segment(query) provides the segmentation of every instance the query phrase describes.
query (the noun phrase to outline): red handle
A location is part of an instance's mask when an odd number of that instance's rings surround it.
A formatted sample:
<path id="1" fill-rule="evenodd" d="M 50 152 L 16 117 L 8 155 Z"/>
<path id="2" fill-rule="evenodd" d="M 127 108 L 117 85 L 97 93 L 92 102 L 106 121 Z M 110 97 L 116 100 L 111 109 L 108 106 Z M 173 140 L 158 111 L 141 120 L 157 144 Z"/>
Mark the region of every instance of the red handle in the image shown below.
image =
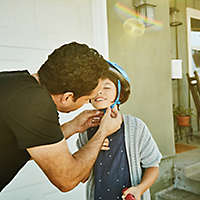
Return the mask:
<path id="1" fill-rule="evenodd" d="M 128 193 L 125 199 L 126 200 L 136 200 L 134 196 L 135 195 L 133 195 L 129 193 L 129 195 Z M 122 194 L 123 193 L 129 188 L 125 188 L 122 190 Z"/>

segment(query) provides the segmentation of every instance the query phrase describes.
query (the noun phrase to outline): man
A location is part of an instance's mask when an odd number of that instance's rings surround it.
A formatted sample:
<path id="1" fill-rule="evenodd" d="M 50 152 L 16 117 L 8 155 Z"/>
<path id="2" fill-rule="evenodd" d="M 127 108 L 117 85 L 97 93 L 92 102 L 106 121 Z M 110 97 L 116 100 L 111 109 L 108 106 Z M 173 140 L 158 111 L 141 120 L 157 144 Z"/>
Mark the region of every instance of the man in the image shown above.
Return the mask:
<path id="1" fill-rule="evenodd" d="M 0 89 L 1 93 L 0 110 L 0 132 L 1 136 L 0 145 L 0 157 L 1 161 L 0 180 L 0 191 L 6 186 L 30 158 L 36 162 L 53 184 L 63 192 L 68 191 L 75 187 L 86 175 L 91 169 L 93 165 L 104 140 L 107 136 L 119 129 L 120 119 L 116 110 L 115 118 L 111 116 L 112 112 L 109 108 L 104 117 L 99 111 L 85 111 L 71 121 L 60 126 L 58 120 L 57 110 L 63 112 L 69 112 L 76 109 L 89 102 L 89 100 L 95 96 L 101 87 L 101 77 L 105 74 L 108 69 L 107 62 L 100 56 L 96 50 L 90 48 L 86 45 L 80 44 L 74 42 L 64 45 L 57 49 L 49 56 L 47 61 L 42 65 L 37 74 L 30 75 L 27 71 L 5 72 L 0 72 Z M 69 151 L 65 139 L 78 132 L 82 132 L 91 126 L 95 126 L 100 125 L 98 131 L 87 145 L 72 155 Z"/>

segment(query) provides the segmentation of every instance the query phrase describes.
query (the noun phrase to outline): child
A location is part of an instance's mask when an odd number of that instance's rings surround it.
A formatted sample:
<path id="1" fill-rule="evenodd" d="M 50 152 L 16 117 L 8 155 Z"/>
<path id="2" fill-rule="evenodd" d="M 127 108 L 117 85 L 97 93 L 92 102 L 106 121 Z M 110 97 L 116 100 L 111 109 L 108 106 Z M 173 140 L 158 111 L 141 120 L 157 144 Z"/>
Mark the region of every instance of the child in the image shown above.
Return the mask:
<path id="1" fill-rule="evenodd" d="M 130 115 L 124 115 L 123 113 L 121 127 L 118 131 L 106 138 L 92 170 L 90 174 L 81 182 L 85 182 L 88 178 L 87 187 L 87 200 L 105 200 L 124 199 L 128 193 L 133 194 L 136 200 L 150 200 L 150 195 L 149 188 L 155 181 L 158 176 L 159 170 L 159 163 L 162 157 L 152 136 L 144 122 L 137 118 Z M 92 104 L 96 109 L 105 109 L 110 106 L 112 107 L 117 104 L 119 109 L 119 104 L 126 102 L 130 93 L 130 86 L 128 77 L 123 69 L 114 63 L 108 61 L 110 68 L 110 72 L 103 80 L 102 88 L 94 99 L 90 99 Z M 99 127 L 90 128 L 84 133 L 80 133 L 77 142 L 78 147 L 81 148 L 91 138 L 98 128 Z M 124 188 L 128 188 L 123 194 L 122 191 Z"/>

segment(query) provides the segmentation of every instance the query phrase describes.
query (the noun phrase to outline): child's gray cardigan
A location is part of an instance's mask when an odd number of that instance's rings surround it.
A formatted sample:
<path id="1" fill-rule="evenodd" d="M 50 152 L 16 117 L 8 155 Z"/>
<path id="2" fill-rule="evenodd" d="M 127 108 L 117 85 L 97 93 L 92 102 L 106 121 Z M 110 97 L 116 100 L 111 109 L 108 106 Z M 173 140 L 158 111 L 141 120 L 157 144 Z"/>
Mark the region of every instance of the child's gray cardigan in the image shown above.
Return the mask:
<path id="1" fill-rule="evenodd" d="M 130 172 L 130 174 L 132 186 L 136 186 L 141 182 L 142 174 L 142 168 L 157 167 L 159 166 L 159 163 L 162 157 L 162 156 L 150 132 L 144 122 L 137 118 L 130 115 L 123 115 L 125 128 L 125 143 L 128 160 Z M 93 169 L 88 180 L 87 185 L 87 190 L 86 194 L 87 196 L 87 200 L 94 200 L 94 178 Z M 78 148 L 80 148 L 85 144 L 86 144 L 88 140 L 87 136 L 87 132 L 79 134 L 79 139 L 77 140 L 77 144 Z M 150 192 L 148 189 L 142 196 L 141 200 L 150 200 Z"/>

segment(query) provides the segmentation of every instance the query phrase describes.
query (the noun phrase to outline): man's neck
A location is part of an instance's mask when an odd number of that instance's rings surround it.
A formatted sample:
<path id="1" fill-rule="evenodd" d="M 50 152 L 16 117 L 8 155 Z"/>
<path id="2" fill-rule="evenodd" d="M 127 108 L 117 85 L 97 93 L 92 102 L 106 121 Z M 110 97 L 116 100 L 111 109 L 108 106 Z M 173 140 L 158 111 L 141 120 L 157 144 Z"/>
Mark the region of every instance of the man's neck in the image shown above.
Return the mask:
<path id="1" fill-rule="evenodd" d="M 57 107 L 57 102 L 59 98 L 59 95 L 54 95 L 50 94 L 50 96 L 51 96 L 53 100 Z M 31 74 L 31 76 L 32 76 L 36 79 L 39 84 L 40 84 L 39 76 L 38 73 L 34 73 L 36 74 Z"/>

